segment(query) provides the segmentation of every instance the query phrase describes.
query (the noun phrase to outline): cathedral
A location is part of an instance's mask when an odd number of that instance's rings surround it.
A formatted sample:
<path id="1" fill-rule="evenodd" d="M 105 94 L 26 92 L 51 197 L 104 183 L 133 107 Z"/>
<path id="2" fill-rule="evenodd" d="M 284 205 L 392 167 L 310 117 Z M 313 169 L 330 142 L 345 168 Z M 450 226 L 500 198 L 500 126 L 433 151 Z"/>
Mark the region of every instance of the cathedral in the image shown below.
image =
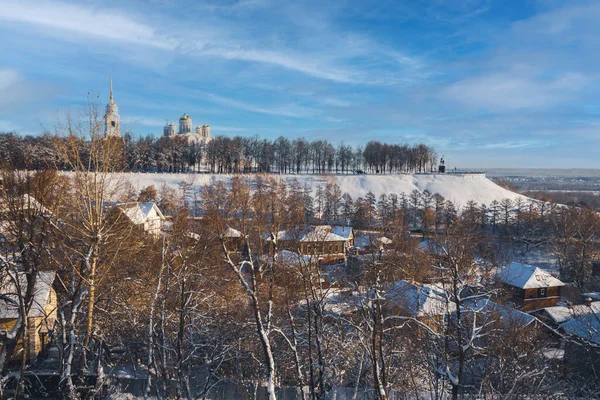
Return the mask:
<path id="1" fill-rule="evenodd" d="M 104 116 L 104 133 L 105 137 L 120 137 L 120 118 L 118 110 L 118 107 L 114 101 L 113 95 L 112 84 L 112 76 L 110 79 L 110 100 L 106 107 L 106 112 Z"/>
<path id="2" fill-rule="evenodd" d="M 210 126 L 207 124 L 193 128 L 192 118 L 185 112 L 179 120 L 179 130 L 176 131 L 177 127 L 175 123 L 167 124 L 163 129 L 164 136 L 171 137 L 181 136 L 187 139 L 189 143 L 194 143 L 203 146 L 209 143 L 212 139 L 210 132 Z M 104 133 L 105 137 L 120 137 L 120 118 L 118 108 L 113 98 L 112 77 L 110 78 L 110 100 L 106 107 L 106 111 L 104 117 Z"/>
<path id="3" fill-rule="evenodd" d="M 185 112 L 179 120 L 179 130 L 176 132 L 177 127 L 175 123 L 165 125 L 164 130 L 163 129 L 164 136 L 170 137 L 174 137 L 178 135 L 181 135 L 187 138 L 188 142 L 201 145 L 205 145 L 212 140 L 210 133 L 210 126 L 206 124 L 201 126 L 199 125 L 193 130 L 192 118 Z"/>

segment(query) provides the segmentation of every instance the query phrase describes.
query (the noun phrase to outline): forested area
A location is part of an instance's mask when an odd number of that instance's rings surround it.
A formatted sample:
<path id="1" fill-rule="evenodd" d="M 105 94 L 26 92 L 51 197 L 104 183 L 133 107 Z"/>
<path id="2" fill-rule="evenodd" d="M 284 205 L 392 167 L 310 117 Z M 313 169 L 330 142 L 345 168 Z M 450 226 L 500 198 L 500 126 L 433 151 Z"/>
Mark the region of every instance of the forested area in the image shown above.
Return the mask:
<path id="1" fill-rule="evenodd" d="M 205 146 L 188 142 L 186 138 L 181 136 L 155 138 L 151 136 L 135 138 L 127 133 L 122 140 L 122 147 L 114 149 L 125 171 L 150 172 L 179 172 L 200 171 L 216 173 L 240 173 L 261 172 L 284 173 L 355 173 L 359 172 L 378 173 L 411 173 L 432 172 L 437 166 L 437 155 L 434 149 L 423 144 L 409 145 L 390 144 L 372 141 L 363 146 L 351 146 L 341 143 L 336 146 L 325 140 L 309 141 L 301 138 L 292 140 L 282 137 L 272 140 L 255 137 L 216 137 Z M 0 157 L 10 168 L 35 170 L 49 168 L 69 169 L 69 165 L 65 164 L 58 155 L 56 145 L 62 138 L 49 133 L 39 136 L 21 136 L 14 133 L 0 133 Z"/>
<path id="2" fill-rule="evenodd" d="M 108 397 L 118 391 L 121 380 L 142 382 L 142 398 L 215 398 L 214 390 L 225 384 L 237 385 L 244 398 L 281 398 L 282 389 L 292 388 L 297 398 L 326 399 L 343 389 L 347 398 L 390 399 L 429 398 L 437 399 L 592 398 L 599 396 L 597 324 L 590 319 L 583 336 L 567 334 L 530 315 L 506 306 L 510 294 L 497 282 L 496 274 L 512 255 L 506 248 L 517 246 L 521 252 L 544 251 L 557 260 L 560 277 L 578 292 L 600 289 L 593 268 L 600 255 L 600 219 L 594 210 L 574 205 L 566 207 L 544 202 L 499 201 L 486 206 L 472 202 L 459 209 L 441 196 L 427 191 L 352 198 L 333 183 L 313 190 L 268 174 L 233 177 L 230 185 L 215 181 L 196 192 L 189 186 L 146 188 L 138 192 L 115 172 L 124 170 L 122 141 L 102 138 L 100 122 L 92 116 L 85 126 L 66 121 L 62 137 L 53 144 L 59 164 L 72 172 L 66 174 L 52 168 L 28 172 L 5 168 L 2 173 L 1 208 L 0 276 L 18 289 L 13 294 L 2 293 L 0 300 L 13 306 L 17 317 L 0 337 L 1 393 L 19 398 L 53 395 L 68 399 Z M 311 224 L 349 224 L 373 238 L 359 250 L 332 264 L 294 248 L 282 250 L 278 231 Z M 35 286 L 41 272 L 54 272 L 56 323 L 46 327 L 55 358 L 41 356 L 38 363 L 30 362 L 25 351 L 36 299 Z M 136 201 L 156 202 L 170 219 L 159 235 L 148 235 L 111 206 Z M 232 246 L 231 227 L 240 232 L 241 252 Z M 553 356 L 557 350 L 565 351 L 564 359 Z M 578 356 L 566 351 L 572 345 Z"/>
<path id="3" fill-rule="evenodd" d="M 350 199 L 333 186 L 322 188 L 322 200 L 270 176 L 235 179 L 230 187 L 218 183 L 201 189 L 201 218 L 190 218 L 190 196 L 187 192 L 145 189 L 141 194 L 171 207 L 172 227 L 159 238 L 145 235 L 97 205 L 108 201 L 133 201 L 123 182 L 113 181 L 103 172 L 88 174 L 84 169 L 70 178 L 50 170 L 36 173 L 3 173 L 2 201 L 10 205 L 3 218 L 13 240 L 3 245 L 1 272 L 7 276 L 19 269 L 32 278 L 25 285 L 34 285 L 37 271 L 52 270 L 58 275 L 58 322 L 50 332 L 60 354 L 56 367 L 65 399 L 107 392 L 107 377 L 115 366 L 127 367 L 131 374 L 145 381 L 147 396 L 190 398 L 202 397 L 225 380 L 244 387 L 249 398 L 264 381 L 271 399 L 276 398 L 276 388 L 297 387 L 308 398 L 325 398 L 334 388 L 345 387 L 356 393 L 371 392 L 373 398 L 412 398 L 418 392 L 436 398 L 460 398 L 467 394 L 485 393 L 486 398 L 513 398 L 514 394 L 546 397 L 558 391 L 585 398 L 599 394 L 593 369 L 586 376 L 565 369 L 563 364 L 543 355 L 560 340 L 576 340 L 543 327 L 503 323 L 498 310 L 488 309 L 460 313 L 474 297 L 502 303 L 505 294 L 494 281 L 494 269 L 503 263 L 502 243 L 519 242 L 532 248 L 545 245 L 560 261 L 561 278 L 587 291 L 596 286 L 590 266 L 599 255 L 600 222 L 596 213 L 586 208 L 515 204 L 505 200 L 492 210 L 471 203 L 460 212 L 450 203 L 436 195 L 412 193 L 404 202 L 393 196 Z M 309 223 L 333 223 L 348 216 L 351 222 L 390 238 L 393 242 L 383 250 L 378 246 L 339 265 L 321 265 L 318 259 L 278 259 L 277 243 L 268 245 L 267 237 L 282 229 Z M 436 287 L 445 311 L 418 318 L 396 304 L 398 281 Z M 26 329 L 24 318 L 2 341 L 2 370 L 7 374 L 19 332 Z M 229 227 L 240 230 L 251 257 L 230 250 L 224 234 Z M 43 208 L 23 207 L 23 192 L 39 200 Z M 25 367 L 21 373 L 24 391 L 30 390 L 31 376 Z M 30 290 L 24 290 L 22 300 L 24 316 L 31 305 Z M 418 231 L 431 245 L 424 248 L 410 231 Z"/>

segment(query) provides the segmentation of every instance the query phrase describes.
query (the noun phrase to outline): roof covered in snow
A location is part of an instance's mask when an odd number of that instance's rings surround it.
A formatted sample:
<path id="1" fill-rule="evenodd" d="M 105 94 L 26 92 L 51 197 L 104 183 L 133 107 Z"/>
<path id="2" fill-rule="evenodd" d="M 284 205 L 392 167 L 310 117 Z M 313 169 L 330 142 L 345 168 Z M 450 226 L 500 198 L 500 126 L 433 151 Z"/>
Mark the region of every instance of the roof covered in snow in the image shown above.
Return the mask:
<path id="1" fill-rule="evenodd" d="M 336 235 L 344 238 L 349 239 L 353 236 L 353 229 L 352 227 L 340 226 L 332 226 L 331 228 L 331 232 Z"/>
<path id="2" fill-rule="evenodd" d="M 469 311 L 496 315 L 500 322 L 501 322 L 506 326 L 526 326 L 532 323 L 537 319 L 534 316 L 513 308 L 499 304 L 485 298 L 470 302 L 464 305 L 465 311 Z"/>
<path id="3" fill-rule="evenodd" d="M 296 240 L 302 242 L 337 242 L 341 241 L 344 242 L 349 240 L 349 236 L 342 236 L 337 233 L 348 234 L 348 229 L 351 233 L 351 228 L 344 229 L 337 229 L 335 233 L 331 225 L 319 225 L 317 226 L 311 226 L 297 227 L 277 232 L 277 241 L 287 241 Z M 345 227 L 337 227 L 341 228 Z"/>
<path id="4" fill-rule="evenodd" d="M 522 289 L 543 288 L 564 286 L 564 283 L 547 272 L 537 267 L 529 265 L 513 262 L 501 271 L 498 276 L 502 283 Z"/>
<path id="5" fill-rule="evenodd" d="M 241 232 L 235 229 L 228 227 L 225 232 L 224 231 L 223 237 L 228 238 L 240 238 L 243 236 Z"/>
<path id="6" fill-rule="evenodd" d="M 315 260 L 309 255 L 302 255 L 296 252 L 291 251 L 287 250 L 281 250 L 276 254 L 278 262 L 284 265 L 292 266 L 295 265 L 300 265 L 304 263 L 309 263 Z"/>
<path id="7" fill-rule="evenodd" d="M 144 224 L 152 215 L 152 210 L 155 210 L 156 216 L 162 220 L 166 219 L 165 218 L 160 210 L 157 205 L 153 202 L 137 202 L 135 203 L 121 203 L 116 205 L 131 222 L 136 225 Z"/>
<path id="8" fill-rule="evenodd" d="M 441 287 L 434 285 L 422 285 L 403 280 L 399 280 L 385 289 L 383 296 L 392 305 L 396 307 L 400 307 L 413 316 L 418 317 L 441 315 L 454 309 L 454 303 L 448 303 L 446 295 Z"/>
<path id="9" fill-rule="evenodd" d="M 38 272 L 34 288 L 33 302 L 29 313 L 29 317 L 41 317 L 46 315 L 45 311 L 45 307 L 49 299 L 51 288 L 55 278 L 55 272 L 51 271 L 45 271 L 43 272 Z M 8 276 L 6 276 L 0 285 L 0 293 L 4 295 L 0 302 L 0 319 L 14 319 L 18 318 L 19 313 L 17 289 L 13 280 Z M 25 291 L 27 286 L 27 279 L 25 273 L 18 273 L 18 280 L 22 295 L 25 295 Z"/>
<path id="10" fill-rule="evenodd" d="M 49 210 L 45 207 L 34 197 L 28 194 L 24 194 L 18 198 L 10 200 L 0 199 L 0 213 L 18 212 L 29 211 L 40 214 L 47 215 L 51 214 Z"/>
<path id="11" fill-rule="evenodd" d="M 589 313 L 589 314 L 570 319 L 570 320 L 560 325 L 563 330 L 567 333 L 578 337 L 589 342 L 600 344 L 600 313 Z"/>
<path id="12" fill-rule="evenodd" d="M 577 317 L 588 314 L 595 313 L 600 313 L 600 302 L 594 302 L 589 306 L 584 304 L 571 306 L 572 307 L 561 306 L 547 307 L 542 310 L 556 323 L 561 324 L 572 319 L 572 318 Z"/>

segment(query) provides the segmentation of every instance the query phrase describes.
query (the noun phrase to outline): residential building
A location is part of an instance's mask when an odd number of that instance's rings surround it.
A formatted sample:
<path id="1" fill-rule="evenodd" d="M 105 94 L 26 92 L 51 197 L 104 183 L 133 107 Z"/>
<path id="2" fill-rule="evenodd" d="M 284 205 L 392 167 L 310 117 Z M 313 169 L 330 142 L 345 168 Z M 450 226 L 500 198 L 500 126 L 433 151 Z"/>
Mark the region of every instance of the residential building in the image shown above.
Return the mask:
<path id="1" fill-rule="evenodd" d="M 537 310 L 542 308 L 555 306 L 561 300 L 561 288 L 565 284 L 553 276 L 548 272 L 534 266 L 513 262 L 502 270 L 498 275 L 499 280 L 508 290 L 509 301 L 514 303 L 515 307 L 519 308 L 523 311 L 530 311 Z"/>
<path id="2" fill-rule="evenodd" d="M 34 359 L 41 353 L 45 351 L 49 341 L 49 331 L 53 330 L 57 315 L 57 298 L 55 290 L 52 286 L 55 278 L 55 271 L 44 271 L 37 274 L 34 286 L 33 299 L 27 320 L 28 326 L 26 333 L 29 343 L 26 350 L 28 359 Z M 19 315 L 18 294 L 14 279 L 7 275 L 0 284 L 0 330 L 0 334 L 4 331 L 9 331 L 15 327 Z M 25 291 L 27 287 L 27 278 L 24 273 L 18 272 L 17 277 L 21 291 L 21 296 L 25 296 Z M 17 344 L 15 359 L 19 359 L 19 349 L 23 348 L 22 337 Z"/>

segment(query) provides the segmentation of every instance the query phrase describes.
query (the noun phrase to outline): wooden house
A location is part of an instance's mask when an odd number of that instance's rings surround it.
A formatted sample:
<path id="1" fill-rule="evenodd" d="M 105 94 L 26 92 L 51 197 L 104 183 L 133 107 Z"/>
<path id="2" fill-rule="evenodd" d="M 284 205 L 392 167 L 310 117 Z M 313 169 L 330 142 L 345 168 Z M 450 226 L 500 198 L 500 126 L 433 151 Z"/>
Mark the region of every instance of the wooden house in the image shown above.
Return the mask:
<path id="1" fill-rule="evenodd" d="M 524 311 L 530 311 L 537 310 L 542 308 L 555 306 L 561 300 L 561 288 L 565 284 L 546 271 L 534 266 L 513 262 L 502 270 L 499 274 L 498 278 L 508 291 L 509 300 L 517 307 Z"/>
<path id="2" fill-rule="evenodd" d="M 53 328 L 57 315 L 57 294 L 52 286 L 55 278 L 55 273 L 50 271 L 39 272 L 36 278 L 32 304 L 28 316 L 28 328 L 26 332 L 29 342 L 27 353 L 28 359 L 34 359 L 41 353 L 45 352 L 49 339 L 49 331 Z M 0 334 L 6 333 L 15 327 L 19 314 L 17 289 L 15 283 L 10 277 L 6 276 L 1 284 L 0 292 L 3 296 L 0 300 Z M 27 283 L 25 274 L 19 272 L 18 279 L 22 294 L 25 294 Z M 13 359 L 20 359 L 23 342 L 21 337 L 17 344 Z"/>
<path id="3" fill-rule="evenodd" d="M 315 226 L 296 227 L 291 229 L 279 231 L 276 236 L 276 240 L 278 244 L 278 248 L 292 251 L 296 251 L 303 255 L 313 256 L 329 260 L 329 259 L 344 258 L 349 248 L 354 246 L 354 233 L 351 227 L 323 225 Z"/>

